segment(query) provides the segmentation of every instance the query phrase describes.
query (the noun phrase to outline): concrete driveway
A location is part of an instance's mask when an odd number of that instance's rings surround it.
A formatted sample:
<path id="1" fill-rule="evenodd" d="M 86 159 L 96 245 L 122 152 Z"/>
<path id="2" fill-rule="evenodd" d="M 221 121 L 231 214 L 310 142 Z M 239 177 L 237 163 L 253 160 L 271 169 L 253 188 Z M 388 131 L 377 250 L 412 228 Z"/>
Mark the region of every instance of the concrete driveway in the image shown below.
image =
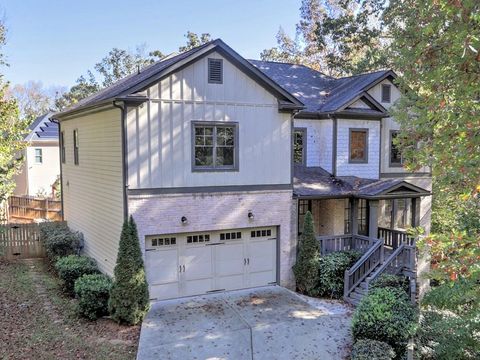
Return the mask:
<path id="1" fill-rule="evenodd" d="M 164 359 L 232 359 L 236 360 L 267 359 L 343 359 L 351 342 L 349 331 L 351 309 L 339 303 L 302 297 L 281 287 L 271 286 L 188 298 L 156 302 L 152 307 L 142 325 L 137 360 Z"/>

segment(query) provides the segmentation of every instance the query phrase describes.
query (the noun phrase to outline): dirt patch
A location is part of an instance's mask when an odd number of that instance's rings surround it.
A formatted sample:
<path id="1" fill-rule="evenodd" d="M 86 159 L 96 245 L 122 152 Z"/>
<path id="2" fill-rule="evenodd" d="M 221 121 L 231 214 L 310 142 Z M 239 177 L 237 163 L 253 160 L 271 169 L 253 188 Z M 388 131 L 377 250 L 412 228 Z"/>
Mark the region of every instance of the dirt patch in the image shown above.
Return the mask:
<path id="1" fill-rule="evenodd" d="M 267 306 L 271 306 L 278 300 L 279 296 L 278 294 L 270 293 L 272 294 L 268 294 L 260 296 L 254 294 L 250 295 L 247 297 L 240 300 L 236 301 L 236 305 L 241 307 L 250 306 L 261 306 L 259 305 Z"/>
<path id="2" fill-rule="evenodd" d="M 28 261 L 0 262 L 0 326 L 2 330 L 0 334 L 0 354 L 7 359 L 135 359 L 140 327 L 131 327 L 121 326 L 109 319 L 103 319 L 93 322 L 78 318 L 75 311 L 75 301 L 62 295 L 59 280 L 48 271 L 46 264 L 41 260 Z"/>

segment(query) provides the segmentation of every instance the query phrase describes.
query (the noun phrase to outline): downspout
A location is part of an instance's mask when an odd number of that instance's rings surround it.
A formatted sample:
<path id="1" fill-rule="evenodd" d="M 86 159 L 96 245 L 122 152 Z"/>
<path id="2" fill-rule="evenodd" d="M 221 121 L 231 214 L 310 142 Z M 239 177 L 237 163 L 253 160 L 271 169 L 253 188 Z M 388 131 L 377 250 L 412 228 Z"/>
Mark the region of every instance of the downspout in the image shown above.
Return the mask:
<path id="1" fill-rule="evenodd" d="M 121 111 L 121 132 L 122 154 L 122 169 L 123 177 L 122 175 L 123 193 L 123 200 L 124 216 L 124 220 L 128 219 L 129 212 L 128 207 L 128 199 L 127 192 L 128 184 L 127 180 L 128 174 L 128 165 L 126 149 L 126 106 L 124 102 L 122 102 L 122 105 L 118 105 L 116 101 L 113 101 L 113 106 L 119 108 Z"/>
<path id="2" fill-rule="evenodd" d="M 59 142 L 61 142 L 61 124 L 59 120 L 52 117 L 51 121 L 58 124 L 58 128 L 59 150 L 60 175 L 61 203 L 61 217 L 62 221 L 66 221 L 64 219 L 64 193 L 65 189 L 63 181 L 63 174 L 62 165 L 63 161 L 62 156 L 62 148 L 64 144 Z M 27 175 L 28 177 L 28 173 L 27 171 Z M 28 179 L 27 182 L 28 184 Z"/>

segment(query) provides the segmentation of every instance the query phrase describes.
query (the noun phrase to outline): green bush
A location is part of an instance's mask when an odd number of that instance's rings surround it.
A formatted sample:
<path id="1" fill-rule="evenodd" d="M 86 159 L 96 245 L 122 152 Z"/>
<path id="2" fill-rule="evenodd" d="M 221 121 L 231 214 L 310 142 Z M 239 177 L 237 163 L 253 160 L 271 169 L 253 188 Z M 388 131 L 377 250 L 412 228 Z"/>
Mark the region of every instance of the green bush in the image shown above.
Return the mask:
<path id="1" fill-rule="evenodd" d="M 304 223 L 304 231 L 299 242 L 299 250 L 297 256 L 296 263 L 293 267 L 293 271 L 296 279 L 297 288 L 299 292 L 309 295 L 314 295 L 315 290 L 318 280 L 318 266 L 320 255 L 318 244 L 315 237 L 312 214 L 308 211 L 306 212 Z"/>
<path id="2" fill-rule="evenodd" d="M 78 232 L 72 232 L 65 222 L 45 222 L 40 224 L 40 239 L 45 247 L 47 256 L 51 263 L 55 263 L 58 258 L 78 253 L 81 242 L 81 234 Z"/>
<path id="3" fill-rule="evenodd" d="M 122 231 L 117 258 L 117 262 L 114 271 L 115 277 L 110 296 L 109 305 L 109 310 L 113 319 L 118 322 L 134 325 L 141 321 L 148 310 L 149 302 L 148 285 L 146 279 L 143 260 L 140 247 L 136 225 L 132 216 L 129 221 L 125 220 Z"/>
<path id="4" fill-rule="evenodd" d="M 408 341 L 411 337 L 415 335 L 417 324 L 417 312 L 413 305 L 409 302 L 408 298 L 403 290 L 391 288 L 379 288 L 371 291 L 362 299 L 353 316 L 352 323 L 352 333 L 355 340 L 364 339 L 371 339 L 385 342 L 392 346 L 398 356 L 402 356 L 405 352 Z"/>
<path id="5" fill-rule="evenodd" d="M 55 264 L 55 268 L 58 273 L 59 277 L 63 280 L 65 289 L 68 293 L 73 294 L 74 286 L 76 280 L 82 276 L 88 274 L 95 274 L 99 272 L 99 271 L 95 262 L 92 258 L 84 256 L 71 255 L 64 257 L 60 258 Z"/>
<path id="6" fill-rule="evenodd" d="M 317 285 L 314 292 L 315 296 L 327 296 L 333 298 L 342 298 L 344 287 L 344 276 L 345 270 L 349 269 L 361 256 L 361 253 L 356 251 L 344 251 L 342 252 L 335 252 L 321 257 L 319 261 L 318 270 L 318 278 Z"/>
<path id="7" fill-rule="evenodd" d="M 393 288 L 400 289 L 406 292 L 407 296 L 409 293 L 410 282 L 408 278 L 402 275 L 381 274 L 375 281 L 371 283 L 369 287 L 370 289 L 383 288 Z"/>
<path id="8" fill-rule="evenodd" d="M 375 340 L 365 339 L 363 340 L 359 340 L 354 344 L 351 355 L 351 360 L 391 360 L 395 358 L 395 353 L 392 347 L 387 343 Z"/>
<path id="9" fill-rule="evenodd" d="M 108 314 L 108 303 L 110 291 L 112 286 L 112 282 L 110 278 L 103 274 L 89 274 L 82 276 L 75 281 L 74 290 L 75 296 L 78 300 L 78 308 L 79 314 L 91 320 L 97 319 L 100 317 Z"/>

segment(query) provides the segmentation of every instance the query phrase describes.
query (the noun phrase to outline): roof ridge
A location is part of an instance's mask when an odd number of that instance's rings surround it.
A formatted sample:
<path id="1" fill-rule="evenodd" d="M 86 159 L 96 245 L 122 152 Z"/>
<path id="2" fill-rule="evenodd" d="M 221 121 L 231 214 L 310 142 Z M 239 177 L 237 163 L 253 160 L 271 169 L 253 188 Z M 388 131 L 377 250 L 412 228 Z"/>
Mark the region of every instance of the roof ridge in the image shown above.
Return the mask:
<path id="1" fill-rule="evenodd" d="M 332 76 L 328 75 L 323 72 L 317 70 L 309 66 L 304 64 L 300 64 L 288 62 L 274 61 L 264 60 L 250 59 L 246 59 L 247 61 L 252 62 L 261 62 L 265 63 L 282 64 L 289 65 L 300 66 L 308 69 L 328 78 L 332 80 L 336 80 L 336 78 Z"/>
<path id="2" fill-rule="evenodd" d="M 379 70 L 368 72 L 366 72 L 358 74 L 347 76 L 335 78 L 338 80 L 346 79 L 363 76 L 368 75 L 370 75 L 382 72 L 387 72 L 391 70 L 389 69 L 382 69 L 384 70 Z"/>

